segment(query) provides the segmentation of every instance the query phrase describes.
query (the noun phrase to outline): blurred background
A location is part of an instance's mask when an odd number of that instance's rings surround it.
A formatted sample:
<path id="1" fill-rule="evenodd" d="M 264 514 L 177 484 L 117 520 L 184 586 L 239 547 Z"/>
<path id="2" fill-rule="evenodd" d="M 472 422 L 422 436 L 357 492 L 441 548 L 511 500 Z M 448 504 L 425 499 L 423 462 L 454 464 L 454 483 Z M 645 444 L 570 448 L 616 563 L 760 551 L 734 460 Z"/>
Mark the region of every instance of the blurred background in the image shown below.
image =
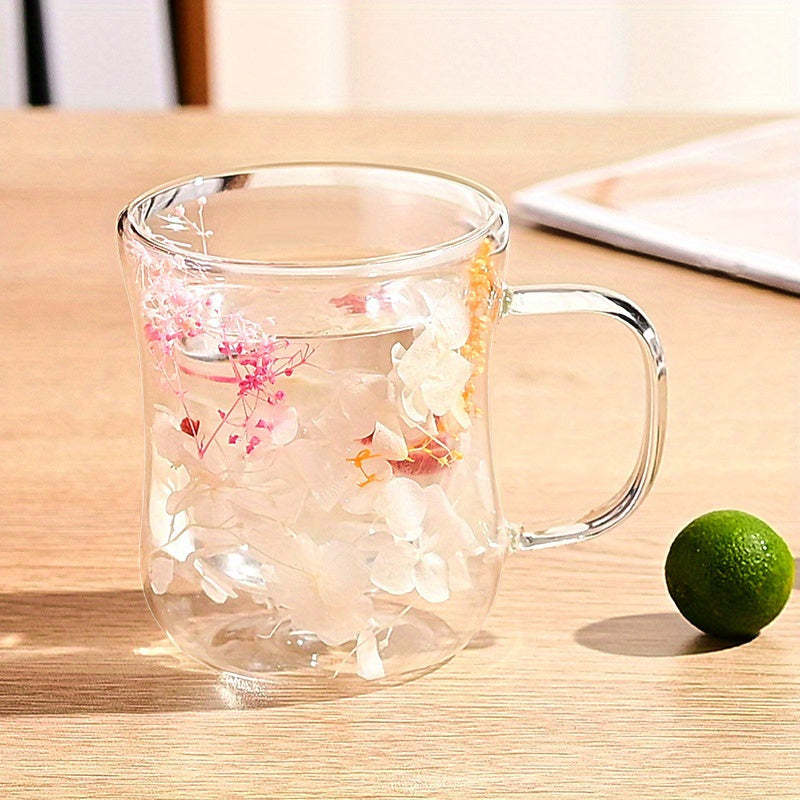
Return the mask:
<path id="1" fill-rule="evenodd" d="M 378 110 L 475 112 L 556 111 L 797 112 L 800 108 L 800 0 L 705 0 L 662 2 L 651 0 L 351 0 L 0 0 L 0 107 L 49 104 L 65 108 L 158 109 L 182 103 L 237 110 L 302 111 Z"/>

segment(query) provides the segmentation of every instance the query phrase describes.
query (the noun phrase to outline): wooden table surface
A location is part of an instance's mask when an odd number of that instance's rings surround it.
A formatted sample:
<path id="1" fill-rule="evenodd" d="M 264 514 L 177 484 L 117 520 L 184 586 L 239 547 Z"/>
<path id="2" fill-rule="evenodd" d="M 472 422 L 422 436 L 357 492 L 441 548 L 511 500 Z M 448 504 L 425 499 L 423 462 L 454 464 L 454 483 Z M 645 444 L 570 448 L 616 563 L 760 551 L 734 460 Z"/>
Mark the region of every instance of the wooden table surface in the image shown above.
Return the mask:
<path id="1" fill-rule="evenodd" d="M 3 409 L 0 420 L 0 795 L 4 798 L 419 798 L 592 797 L 725 798 L 800 797 L 800 597 L 796 591 L 782 617 L 751 643 L 727 648 L 700 635 L 678 616 L 664 588 L 662 565 L 672 537 L 692 517 L 714 508 L 739 507 L 765 518 L 800 552 L 797 480 L 800 299 L 514 224 L 509 277 L 512 283 L 588 282 L 624 292 L 645 307 L 661 334 L 669 362 L 670 404 L 667 441 L 661 473 L 643 507 L 620 527 L 591 543 L 510 557 L 493 611 L 475 642 L 448 665 L 416 682 L 350 697 L 280 689 L 257 697 L 234 694 L 209 671 L 183 661 L 163 639 L 140 594 L 137 557 L 142 437 L 137 356 L 113 238 L 115 214 L 134 194 L 175 176 L 245 163 L 313 159 L 381 160 L 457 171 L 490 185 L 503 196 L 533 181 L 746 124 L 747 118 L 599 116 L 495 117 L 327 117 L 222 116 L 190 111 L 165 115 L 60 114 L 39 111 L 0 114 L 0 323 Z M 631 336 L 603 319 L 547 318 L 503 322 L 492 359 L 495 456 L 509 518 L 548 519 L 576 516 L 621 484 L 634 457 L 641 423 L 641 368 Z"/>

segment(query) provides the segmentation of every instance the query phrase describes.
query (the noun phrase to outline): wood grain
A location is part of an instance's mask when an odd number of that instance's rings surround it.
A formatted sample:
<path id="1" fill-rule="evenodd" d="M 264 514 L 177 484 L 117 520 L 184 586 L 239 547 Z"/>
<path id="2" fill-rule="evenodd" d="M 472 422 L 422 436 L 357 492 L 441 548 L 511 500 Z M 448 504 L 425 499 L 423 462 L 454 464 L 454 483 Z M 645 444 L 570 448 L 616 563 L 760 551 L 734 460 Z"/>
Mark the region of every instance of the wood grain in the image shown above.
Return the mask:
<path id="1" fill-rule="evenodd" d="M 130 196 L 176 175 L 244 163 L 306 159 L 382 160 L 457 171 L 491 185 L 504 196 L 529 182 L 745 124 L 746 118 L 595 116 L 519 117 L 300 117 L 218 116 L 194 110 L 164 115 L 62 114 L 38 111 L 0 114 L 0 321 L 3 412 L 0 416 L 0 755 L 0 787 L 3 798 L 433 798 L 594 797 L 723 798 L 800 797 L 800 602 L 796 592 L 780 619 L 746 646 L 725 647 L 701 636 L 677 616 L 663 585 L 662 564 L 671 539 L 685 522 L 710 508 L 741 507 L 766 518 L 800 552 L 796 354 L 800 329 L 798 299 L 515 224 L 509 278 L 515 283 L 596 283 L 626 293 L 646 308 L 663 337 L 669 366 L 670 416 L 664 463 L 651 497 L 627 523 L 593 543 L 510 558 L 494 610 L 473 645 L 442 669 L 412 683 L 344 698 L 331 687 L 243 694 L 183 660 L 163 640 L 138 591 L 137 558 L 141 441 L 137 357 L 115 250 L 114 215 Z M 493 355 L 494 442 L 509 518 L 573 517 L 616 487 L 632 460 L 641 422 L 640 366 L 631 338 L 603 321 L 546 318 L 503 323 Z"/>

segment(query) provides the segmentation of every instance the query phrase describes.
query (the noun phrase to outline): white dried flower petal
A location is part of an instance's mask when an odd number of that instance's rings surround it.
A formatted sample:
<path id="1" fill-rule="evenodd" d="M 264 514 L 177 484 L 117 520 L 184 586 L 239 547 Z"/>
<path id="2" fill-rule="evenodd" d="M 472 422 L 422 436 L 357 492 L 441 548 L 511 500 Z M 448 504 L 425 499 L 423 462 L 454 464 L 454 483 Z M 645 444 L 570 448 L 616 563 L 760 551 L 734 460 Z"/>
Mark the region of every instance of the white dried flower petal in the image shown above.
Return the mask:
<path id="1" fill-rule="evenodd" d="M 278 408 L 272 416 L 270 423 L 271 442 L 275 445 L 280 446 L 287 444 L 292 441 L 296 437 L 298 430 L 298 416 L 296 408 L 292 406 L 283 406 Z"/>
<path id="2" fill-rule="evenodd" d="M 182 439 L 187 437 L 176 426 L 166 414 L 157 412 L 151 430 L 152 440 L 158 454 L 175 466 L 179 466 L 184 463 L 187 453 L 183 445 Z"/>
<path id="3" fill-rule="evenodd" d="M 174 574 L 174 566 L 175 562 L 170 558 L 166 558 L 162 556 L 157 556 L 150 562 L 149 569 L 150 586 L 155 595 L 162 595 L 166 593 L 173 578 Z"/>
<path id="4" fill-rule="evenodd" d="M 372 582 L 376 587 L 395 595 L 406 594 L 414 589 L 414 582 L 412 572 L 417 560 L 416 550 L 410 543 L 403 541 L 396 541 L 387 546 L 378 553 L 372 566 L 371 577 Z"/>
<path id="5" fill-rule="evenodd" d="M 196 558 L 193 562 L 194 569 L 198 572 L 201 577 L 201 587 L 207 596 L 214 602 L 219 604 L 223 603 L 229 598 L 235 599 L 239 596 L 232 585 L 231 579 L 221 571 L 215 568 L 199 558 Z"/>
<path id="6" fill-rule="evenodd" d="M 276 579 L 273 585 L 273 594 L 276 602 L 284 606 L 295 627 L 313 632 L 326 644 L 338 646 L 355 639 L 359 631 L 364 629 L 373 611 L 372 601 L 366 594 L 370 586 L 365 554 L 347 542 L 331 541 L 319 546 L 306 534 L 299 534 L 286 541 L 281 551 L 281 560 L 274 563 Z"/>
<path id="7" fill-rule="evenodd" d="M 332 606 L 347 606 L 357 600 L 361 595 L 369 579 L 366 565 L 362 555 L 353 545 L 346 542 L 333 540 L 325 543 L 318 548 L 320 575 L 317 579 L 318 591 L 323 602 Z"/>
<path id="8" fill-rule="evenodd" d="M 423 330 L 414 340 L 410 346 L 401 357 L 397 365 L 397 373 L 401 380 L 409 387 L 416 387 L 430 377 L 438 359 L 440 348 L 435 339 L 432 326 Z"/>
<path id="9" fill-rule="evenodd" d="M 426 536 L 435 539 L 437 551 L 447 555 L 459 550 L 472 548 L 476 542 L 472 530 L 466 521 L 455 513 L 450 502 L 442 488 L 439 484 L 433 484 L 425 489 L 427 508 L 425 523 Z"/>
<path id="10" fill-rule="evenodd" d="M 450 349 L 459 349 L 467 340 L 470 329 L 470 322 L 467 307 L 457 285 L 449 281 L 438 279 L 434 279 L 423 284 L 419 289 L 427 304 L 432 318 L 436 320 L 436 324 L 441 328 L 441 338 Z"/>
<path id="11" fill-rule="evenodd" d="M 436 553 L 428 552 L 415 565 L 413 571 L 414 584 L 420 596 L 429 602 L 436 603 L 445 601 L 451 596 L 448 584 L 448 570 L 446 562 Z"/>
<path id="12" fill-rule="evenodd" d="M 436 366 L 436 372 L 422 382 L 420 387 L 423 398 L 426 404 L 435 415 L 442 416 L 462 401 L 463 397 L 463 392 L 472 370 L 470 363 L 457 353 L 450 352 L 440 358 Z"/>
<path id="13" fill-rule="evenodd" d="M 424 423 L 433 415 L 441 417 L 452 411 L 465 423 L 462 427 L 468 427 L 468 417 L 465 413 L 463 393 L 472 371 L 471 363 L 451 347 L 453 341 L 448 331 L 440 324 L 433 324 L 423 330 L 414 340 L 407 351 L 395 345 L 392 351 L 394 388 L 393 397 L 399 396 L 404 414 L 414 423 Z"/>
<path id="14" fill-rule="evenodd" d="M 360 632 L 357 639 L 356 650 L 357 674 L 361 677 L 367 680 L 375 680 L 385 677 L 385 669 L 379 653 L 377 641 L 374 631 L 370 630 Z"/>
<path id="15" fill-rule="evenodd" d="M 398 477 L 388 482 L 377 498 L 375 504 L 375 510 L 384 517 L 387 525 L 393 533 L 403 539 L 411 541 L 419 537 L 421 530 L 421 525 L 426 509 L 426 500 L 422 488 L 413 480 L 403 477 Z"/>
<path id="16" fill-rule="evenodd" d="M 391 430 L 380 422 L 376 422 L 371 447 L 374 452 L 379 453 L 387 459 L 397 461 L 406 459 L 408 456 L 408 450 L 406 440 L 399 432 Z"/>
<path id="17" fill-rule="evenodd" d="M 214 603 L 223 604 L 228 598 L 228 593 L 224 590 L 204 577 L 201 581 L 201 587 L 203 591 Z"/>
<path id="18" fill-rule="evenodd" d="M 323 510 L 330 511 L 340 499 L 347 485 L 347 473 L 344 468 L 348 466 L 343 459 L 341 465 L 337 465 L 330 457 L 329 451 L 323 443 L 299 437 L 286 448 L 286 453 L 301 479 L 305 482 Z"/>

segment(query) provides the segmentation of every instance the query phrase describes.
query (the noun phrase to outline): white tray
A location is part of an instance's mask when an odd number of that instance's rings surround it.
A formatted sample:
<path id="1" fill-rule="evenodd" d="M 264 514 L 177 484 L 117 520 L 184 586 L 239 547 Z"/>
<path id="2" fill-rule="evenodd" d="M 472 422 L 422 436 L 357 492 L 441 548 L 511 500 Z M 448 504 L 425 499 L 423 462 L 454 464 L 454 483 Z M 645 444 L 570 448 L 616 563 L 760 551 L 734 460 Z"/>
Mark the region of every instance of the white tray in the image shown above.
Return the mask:
<path id="1" fill-rule="evenodd" d="M 621 248 L 672 260 L 686 265 L 800 294 L 800 118 L 792 118 L 698 141 L 645 157 L 544 182 L 516 192 L 513 199 L 517 213 L 530 221 L 597 240 Z"/>

